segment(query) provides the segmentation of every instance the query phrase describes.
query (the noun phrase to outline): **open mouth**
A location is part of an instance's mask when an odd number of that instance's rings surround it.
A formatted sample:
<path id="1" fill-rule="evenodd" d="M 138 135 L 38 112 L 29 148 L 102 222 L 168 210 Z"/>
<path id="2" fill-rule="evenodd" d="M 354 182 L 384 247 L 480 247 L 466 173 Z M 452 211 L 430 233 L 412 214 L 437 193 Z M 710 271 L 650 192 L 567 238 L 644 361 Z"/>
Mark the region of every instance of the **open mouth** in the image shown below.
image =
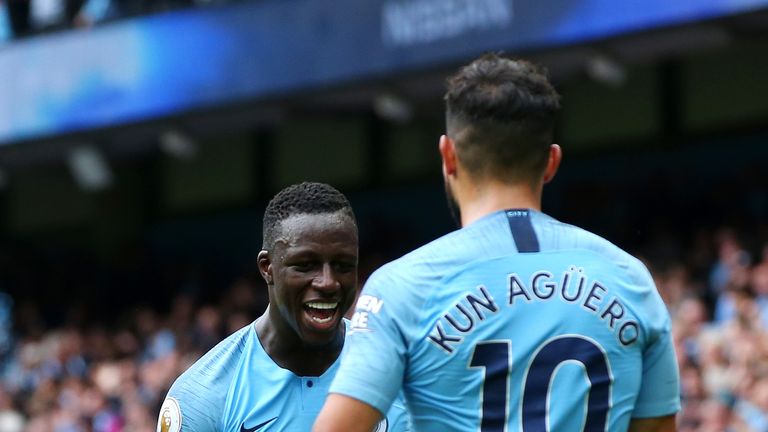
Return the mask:
<path id="1" fill-rule="evenodd" d="M 304 303 L 304 309 L 311 322 L 320 326 L 327 325 L 333 322 L 339 308 L 339 301 L 312 301 Z"/>

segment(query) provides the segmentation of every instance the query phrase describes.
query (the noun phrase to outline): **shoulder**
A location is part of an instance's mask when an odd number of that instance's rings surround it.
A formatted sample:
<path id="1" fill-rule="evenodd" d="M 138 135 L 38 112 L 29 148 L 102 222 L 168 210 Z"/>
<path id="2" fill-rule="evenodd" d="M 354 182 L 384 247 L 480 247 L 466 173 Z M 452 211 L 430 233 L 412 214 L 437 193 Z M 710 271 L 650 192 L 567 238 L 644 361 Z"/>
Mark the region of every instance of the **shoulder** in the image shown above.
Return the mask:
<path id="1" fill-rule="evenodd" d="M 393 402 L 389 410 L 386 414 L 384 422 L 386 420 L 385 428 L 382 428 L 381 423 L 378 430 L 381 430 L 395 432 L 405 432 L 410 431 L 412 427 L 409 414 L 405 405 L 404 397 L 402 391 L 401 391 Z"/>
<path id="2" fill-rule="evenodd" d="M 642 261 L 605 238 L 580 227 L 562 222 L 542 213 L 538 213 L 536 219 L 536 229 L 543 244 L 543 249 L 572 249 L 576 251 L 587 252 L 613 266 L 634 282 L 644 284 L 653 283 L 646 266 Z"/>
<path id="3" fill-rule="evenodd" d="M 515 252 L 514 245 L 509 239 L 509 228 L 503 212 L 489 215 L 470 225 L 446 234 L 381 267 L 371 275 L 365 284 L 364 293 L 380 298 L 387 298 L 388 303 L 400 303 L 403 308 L 415 310 L 428 301 L 442 281 L 468 264 L 475 261 Z"/>
<path id="4" fill-rule="evenodd" d="M 177 430 L 212 431 L 216 430 L 226 399 L 229 388 L 247 342 L 253 331 L 253 325 L 249 324 L 222 341 L 204 355 L 176 379 L 169 392 L 161 410 L 159 421 L 161 425 L 164 421 L 171 424 L 173 419 L 178 415 L 179 423 L 184 429 L 161 429 L 171 431 Z"/>
<path id="5" fill-rule="evenodd" d="M 560 222 L 542 214 L 540 229 L 541 235 L 550 246 L 559 249 L 572 249 L 576 255 L 583 257 L 589 256 L 606 272 L 601 273 L 601 277 L 609 277 L 617 283 L 616 287 L 621 289 L 621 296 L 632 303 L 634 312 L 638 315 L 649 328 L 649 332 L 653 335 L 649 340 L 653 340 L 660 332 L 667 331 L 669 327 L 669 317 L 667 309 L 656 287 L 653 277 L 644 262 L 601 236 L 578 227 Z"/>

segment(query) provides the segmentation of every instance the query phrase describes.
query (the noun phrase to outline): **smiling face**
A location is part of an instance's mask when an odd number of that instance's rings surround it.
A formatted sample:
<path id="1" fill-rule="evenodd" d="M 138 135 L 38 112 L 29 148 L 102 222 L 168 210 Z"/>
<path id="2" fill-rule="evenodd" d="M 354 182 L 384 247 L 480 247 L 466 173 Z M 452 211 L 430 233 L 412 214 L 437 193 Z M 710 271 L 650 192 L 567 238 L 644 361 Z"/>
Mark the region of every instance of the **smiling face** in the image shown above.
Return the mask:
<path id="1" fill-rule="evenodd" d="M 278 329 L 289 327 L 306 345 L 319 346 L 337 341 L 342 324 L 342 317 L 354 300 L 357 284 L 358 236 L 355 222 L 345 213 L 341 211 L 335 213 L 301 214 L 291 216 L 280 222 L 279 233 L 270 251 L 259 254 L 259 266 L 269 288 L 270 306 L 270 319 Z"/>

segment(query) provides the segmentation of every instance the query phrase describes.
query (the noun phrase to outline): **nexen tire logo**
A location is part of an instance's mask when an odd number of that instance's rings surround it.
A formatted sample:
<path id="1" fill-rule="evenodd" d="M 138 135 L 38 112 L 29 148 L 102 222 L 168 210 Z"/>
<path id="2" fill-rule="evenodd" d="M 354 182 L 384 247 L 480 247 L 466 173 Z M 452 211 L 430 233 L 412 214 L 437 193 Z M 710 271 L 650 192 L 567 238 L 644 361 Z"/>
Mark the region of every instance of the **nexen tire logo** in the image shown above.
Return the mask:
<path id="1" fill-rule="evenodd" d="M 384 301 L 370 295 L 362 295 L 358 300 L 354 314 L 351 320 L 351 332 L 368 332 L 372 331 L 368 327 L 369 314 L 378 314 L 384 303 Z"/>
<path id="2" fill-rule="evenodd" d="M 382 13 L 382 38 L 386 45 L 405 46 L 438 41 L 458 36 L 474 30 L 486 30 L 504 27 L 510 24 L 513 18 L 513 0 L 401 0 L 384 3 Z"/>

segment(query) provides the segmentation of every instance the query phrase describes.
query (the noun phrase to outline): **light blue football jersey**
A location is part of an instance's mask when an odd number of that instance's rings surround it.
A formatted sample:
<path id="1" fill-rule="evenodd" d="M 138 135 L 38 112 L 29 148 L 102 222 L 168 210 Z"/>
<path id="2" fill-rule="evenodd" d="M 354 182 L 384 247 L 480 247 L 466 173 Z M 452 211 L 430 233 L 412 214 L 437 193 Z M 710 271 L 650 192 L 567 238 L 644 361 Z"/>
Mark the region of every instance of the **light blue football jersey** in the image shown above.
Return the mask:
<path id="1" fill-rule="evenodd" d="M 533 210 L 498 211 L 382 267 L 369 278 L 357 303 L 342 364 L 330 391 L 353 397 L 385 412 L 402 388 L 414 431 L 626 431 L 631 418 L 659 417 L 679 411 L 679 378 L 667 311 L 644 264 L 602 238 Z"/>
<path id="2" fill-rule="evenodd" d="M 318 377 L 298 376 L 292 372 L 277 365 L 268 355 L 260 343 L 254 324 L 252 323 L 227 338 L 208 352 L 176 380 L 169 391 L 160 413 L 157 432 L 216 432 L 309 431 L 326 398 L 330 384 L 340 365 L 340 359 L 336 360 L 324 374 Z M 387 417 L 377 426 L 376 432 L 410 430 L 409 421 L 402 401 L 396 401 L 388 411 Z"/>

